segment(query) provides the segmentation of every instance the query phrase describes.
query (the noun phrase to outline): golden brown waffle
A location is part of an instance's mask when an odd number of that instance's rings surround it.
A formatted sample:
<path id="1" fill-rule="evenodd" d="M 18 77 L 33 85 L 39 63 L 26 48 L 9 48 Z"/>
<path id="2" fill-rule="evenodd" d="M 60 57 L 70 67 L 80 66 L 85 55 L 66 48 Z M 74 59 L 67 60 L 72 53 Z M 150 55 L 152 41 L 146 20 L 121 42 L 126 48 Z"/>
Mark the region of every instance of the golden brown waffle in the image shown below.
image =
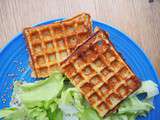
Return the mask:
<path id="1" fill-rule="evenodd" d="M 111 112 L 113 112 L 120 103 L 128 96 L 140 87 L 140 81 L 128 66 L 118 53 L 112 44 L 109 40 L 108 34 L 102 30 L 99 30 L 96 32 L 82 44 L 65 60 L 61 63 L 61 68 L 62 70 L 65 74 L 71 81 L 80 91 L 91 105 L 94 108 L 98 111 L 99 115 L 103 117 L 105 115 Z"/>
<path id="2" fill-rule="evenodd" d="M 74 17 L 73 18 L 58 22 L 52 23 L 48 25 L 46 25 L 35 27 L 25 28 L 23 33 L 27 42 L 27 44 L 31 58 L 31 66 L 33 70 L 34 74 L 35 77 L 39 78 L 48 77 L 51 73 L 53 70 L 57 70 L 59 67 L 59 63 L 65 59 L 78 45 L 88 38 L 92 31 L 91 20 L 90 15 L 85 13 L 80 14 Z"/>

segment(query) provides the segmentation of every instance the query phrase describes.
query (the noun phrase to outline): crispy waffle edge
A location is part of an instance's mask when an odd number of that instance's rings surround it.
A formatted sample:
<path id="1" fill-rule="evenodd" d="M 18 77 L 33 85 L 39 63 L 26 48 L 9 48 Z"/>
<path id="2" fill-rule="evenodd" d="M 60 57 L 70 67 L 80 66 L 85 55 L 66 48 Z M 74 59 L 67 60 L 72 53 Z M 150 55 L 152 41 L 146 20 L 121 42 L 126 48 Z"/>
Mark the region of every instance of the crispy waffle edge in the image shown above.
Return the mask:
<path id="1" fill-rule="evenodd" d="M 37 75 L 35 71 L 35 67 L 33 63 L 32 64 L 33 58 L 33 56 L 31 54 L 31 49 L 30 51 L 28 40 L 26 40 L 27 38 L 28 30 L 33 28 L 31 27 L 26 27 L 28 28 L 24 28 L 23 31 L 23 35 L 25 39 L 27 46 L 27 47 L 29 54 L 29 64 L 32 69 L 31 77 L 32 75 L 32 77 L 36 77 Z"/>
<path id="2" fill-rule="evenodd" d="M 103 116 L 102 117 L 110 115 L 111 113 L 117 111 L 121 103 L 133 93 L 141 86 L 141 84 L 140 80 L 135 74 L 132 70 L 130 66 L 127 64 L 125 60 L 122 56 L 116 49 L 115 47 L 109 39 L 109 34 L 105 31 L 99 28 L 96 28 L 94 33 L 85 41 L 75 49 L 75 51 L 62 62 L 61 63 L 62 67 L 64 63 L 65 64 L 66 61 L 67 63 L 69 59 L 73 56 L 75 55 L 73 54 L 78 54 L 79 51 L 77 50 L 79 50 L 81 46 L 85 45 L 88 41 L 92 40 L 93 37 L 97 35 L 95 34 L 98 34 L 98 32 L 103 32 L 103 33 L 107 38 L 109 42 L 113 47 L 117 53 L 124 62 L 125 65 L 131 70 L 134 75 L 134 78 L 132 78 L 135 82 L 137 86 L 136 85 L 136 89 L 135 87 L 134 90 L 127 96 L 120 101 L 114 108 L 110 110 Z M 62 69 L 61 67 L 61 71 L 63 71 Z"/>
<path id="3" fill-rule="evenodd" d="M 38 75 L 36 71 L 35 66 L 33 63 L 33 57 L 31 51 L 29 47 L 29 44 L 27 39 L 27 35 L 29 31 L 30 30 L 34 30 L 32 29 L 39 28 L 45 26 L 47 26 L 51 24 L 65 22 L 70 21 L 84 14 L 88 16 L 89 16 L 90 21 L 91 25 L 90 24 L 91 30 L 91 34 L 92 32 L 92 22 L 90 14 L 83 12 L 73 17 L 59 21 L 54 22 L 46 25 L 42 25 L 33 27 L 27 27 L 23 29 L 23 35 L 25 39 L 29 53 L 29 57 L 30 57 L 29 63 L 32 69 L 32 71 L 31 76 L 35 78 L 43 78 L 48 77 L 48 75 L 46 76 L 42 76 L 44 77 L 38 76 Z"/>

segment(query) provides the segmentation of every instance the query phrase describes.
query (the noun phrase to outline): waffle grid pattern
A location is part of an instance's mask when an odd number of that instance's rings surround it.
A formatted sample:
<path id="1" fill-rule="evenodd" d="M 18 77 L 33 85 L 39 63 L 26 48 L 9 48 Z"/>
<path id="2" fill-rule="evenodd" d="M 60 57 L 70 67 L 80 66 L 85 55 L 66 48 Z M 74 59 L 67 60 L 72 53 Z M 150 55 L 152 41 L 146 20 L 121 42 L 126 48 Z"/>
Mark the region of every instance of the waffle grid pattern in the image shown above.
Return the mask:
<path id="1" fill-rule="evenodd" d="M 137 89 L 138 89 L 140 85 L 139 81 L 135 75 L 124 61 L 116 51 L 112 44 L 111 43 L 108 39 L 108 35 L 103 31 L 99 30 L 84 43 L 71 54 L 61 65 L 62 70 L 75 86 L 79 88 L 81 92 L 92 106 L 94 108 L 95 108 L 102 117 L 108 113 L 112 112 L 117 106 L 120 102 Z"/>
<path id="2" fill-rule="evenodd" d="M 59 63 L 64 60 L 67 56 L 71 54 L 72 52 L 76 47 L 78 45 L 88 38 L 92 31 L 90 15 L 83 13 L 71 19 L 70 19 L 54 23 L 48 25 L 40 26 L 32 28 L 28 28 L 24 29 L 24 33 L 31 56 L 31 65 L 34 71 L 35 77 L 45 77 L 49 76 L 52 71 L 55 70 L 59 69 Z"/>

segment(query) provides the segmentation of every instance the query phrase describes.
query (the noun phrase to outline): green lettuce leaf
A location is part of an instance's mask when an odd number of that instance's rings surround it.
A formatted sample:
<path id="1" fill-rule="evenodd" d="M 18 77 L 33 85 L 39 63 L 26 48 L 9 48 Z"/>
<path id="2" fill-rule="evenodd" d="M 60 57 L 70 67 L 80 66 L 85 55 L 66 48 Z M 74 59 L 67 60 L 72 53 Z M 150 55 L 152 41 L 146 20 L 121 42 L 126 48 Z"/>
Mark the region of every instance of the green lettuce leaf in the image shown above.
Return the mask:
<path id="1" fill-rule="evenodd" d="M 63 104 L 72 105 L 76 107 L 79 111 L 82 111 L 84 108 L 82 104 L 83 98 L 79 91 L 75 88 L 68 88 L 67 90 L 63 91 L 61 96 L 60 103 L 58 104 Z"/>
<path id="2" fill-rule="evenodd" d="M 137 118 L 135 117 L 142 116 L 146 116 L 148 112 L 150 112 L 153 108 L 154 110 L 154 107 L 151 101 L 153 98 L 155 96 L 159 94 L 158 86 L 153 82 L 149 80 L 150 81 L 146 81 L 142 82 L 142 86 L 132 95 L 127 98 L 124 102 L 120 104 L 120 106 L 118 110 L 118 112 L 114 113 L 113 113 L 109 116 L 104 119 L 105 120 L 134 120 Z M 139 100 L 137 96 L 137 95 L 142 94 L 145 93 L 147 94 L 146 98 L 142 99 L 144 100 Z"/>
<path id="3" fill-rule="evenodd" d="M 52 119 L 49 120 L 63 120 L 63 113 L 61 109 L 57 108 L 53 113 Z"/>
<path id="4" fill-rule="evenodd" d="M 43 101 L 48 101 L 54 98 L 56 98 L 61 91 L 63 87 L 63 82 L 65 78 L 60 72 L 54 72 L 50 77 L 44 80 L 41 80 L 37 82 L 28 84 L 29 83 L 20 85 L 17 86 L 15 82 L 15 87 L 19 87 L 15 89 L 19 89 L 20 92 L 19 92 L 18 96 L 20 97 L 21 101 L 25 106 L 32 107 L 36 105 L 37 104 L 38 104 Z"/>
<path id="5" fill-rule="evenodd" d="M 13 113 L 18 109 L 16 108 L 3 108 L 5 109 L 1 110 L 0 115 L 1 117 L 5 117 L 8 116 Z"/>
<path id="6" fill-rule="evenodd" d="M 62 110 L 64 114 L 63 115 L 63 120 L 73 119 L 74 120 L 78 120 L 78 112 L 82 111 L 84 108 L 82 104 L 83 97 L 82 96 L 79 91 L 76 88 L 70 87 L 68 89 L 64 89 L 64 90 L 61 95 L 61 97 L 59 101 L 59 106 L 61 110 Z"/>
<path id="7" fill-rule="evenodd" d="M 88 103 L 85 100 L 80 93 L 76 88 L 68 88 L 68 89 L 62 92 L 61 98 L 59 102 L 59 105 L 63 112 L 65 113 L 64 120 L 72 119 L 75 120 L 101 120 L 101 119 L 98 115 L 96 111 L 89 107 Z"/>
<path id="8" fill-rule="evenodd" d="M 60 114 L 56 114 L 56 118 L 60 119 L 60 115 L 62 118 L 61 112 L 58 107 L 58 97 L 61 92 L 64 85 L 63 80 L 64 82 L 65 77 L 61 73 L 56 71 L 48 78 L 47 79 L 38 81 L 34 83 L 28 83 L 22 84 L 18 82 L 15 82 L 14 87 L 14 94 L 13 96 L 15 100 L 18 95 L 18 99 L 19 97 L 21 101 L 21 107 L 17 106 L 17 108 L 6 108 L 1 110 L 0 113 L 0 118 L 4 118 L 6 120 L 49 120 L 55 120 L 53 118 L 55 115 L 55 113 L 59 113 Z"/>
<path id="9" fill-rule="evenodd" d="M 142 87 L 141 85 L 140 89 L 139 89 L 134 93 L 136 94 L 147 93 L 147 95 L 146 99 L 148 99 L 152 98 L 157 95 L 159 94 L 159 92 L 158 85 L 152 81 L 150 80 L 146 81 L 143 81 L 142 83 Z"/>
<path id="10" fill-rule="evenodd" d="M 74 87 L 73 86 L 60 72 L 54 72 L 50 77 L 42 81 L 42 80 L 29 84 L 21 84 L 17 82 L 15 84 L 14 88 L 13 97 L 19 97 L 21 101 L 19 106 L 15 108 L 6 108 L 0 111 L 0 116 L 6 120 L 62 120 L 66 120 L 70 119 L 75 120 L 135 120 L 137 116 L 146 116 L 148 112 L 149 112 L 153 109 L 154 109 L 153 103 L 150 101 L 154 98 L 153 97 L 159 94 L 158 86 L 153 82 L 151 81 L 146 81 L 142 82 L 142 84 L 141 88 L 137 90 L 134 94 L 130 95 L 127 99 L 122 102 L 116 113 L 113 113 L 108 116 L 104 118 L 101 118 L 96 111 L 92 108 L 90 106 L 88 103 L 80 93 L 79 90 Z M 145 93 L 148 95 L 143 100 L 139 100 L 137 96 L 138 95 L 142 94 Z"/>
<path id="11" fill-rule="evenodd" d="M 91 108 L 87 108 L 89 107 L 85 108 L 84 110 L 80 115 L 80 120 L 101 120 L 103 119 L 99 117 L 96 111 Z"/>
<path id="12" fill-rule="evenodd" d="M 0 117 L 4 119 L 5 120 L 26 120 L 24 119 L 31 120 L 26 116 L 28 116 L 28 112 L 27 112 L 26 108 L 22 107 L 18 108 L 19 109 L 15 108 L 6 108 L 0 111 Z"/>
<path id="13" fill-rule="evenodd" d="M 121 114 L 131 114 L 135 113 L 140 116 L 142 115 L 142 116 L 146 113 L 150 111 L 150 110 L 154 108 L 154 106 L 152 104 L 145 102 L 140 101 L 136 96 L 132 96 L 134 97 L 129 98 L 125 101 L 124 102 L 120 107 L 118 110 L 118 113 Z"/>

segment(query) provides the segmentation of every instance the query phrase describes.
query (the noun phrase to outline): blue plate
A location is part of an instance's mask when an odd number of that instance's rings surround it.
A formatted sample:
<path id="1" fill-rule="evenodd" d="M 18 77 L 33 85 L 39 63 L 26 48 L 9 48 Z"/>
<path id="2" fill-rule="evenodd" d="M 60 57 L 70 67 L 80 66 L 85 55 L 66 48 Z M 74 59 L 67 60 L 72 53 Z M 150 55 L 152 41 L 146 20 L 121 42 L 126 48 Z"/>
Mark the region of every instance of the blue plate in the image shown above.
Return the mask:
<path id="1" fill-rule="evenodd" d="M 10 103 L 12 93 L 13 85 L 13 81 L 18 80 L 30 82 L 32 82 L 36 80 L 30 77 L 31 72 L 31 68 L 30 68 L 28 59 L 29 57 L 26 45 L 24 38 L 24 37 L 21 32 L 20 34 L 19 34 L 11 40 L 7 46 L 0 51 L 0 109 L 4 108 L 9 106 L 9 101 Z M 93 21 L 93 27 L 98 26 L 103 29 L 109 32 L 110 36 L 110 40 L 112 41 L 116 48 L 122 55 L 126 61 L 139 78 L 143 81 L 144 80 L 152 80 L 159 85 L 158 76 L 154 68 L 147 57 L 146 56 L 140 48 L 133 41 L 133 40 L 126 35 L 120 31 L 110 26 L 103 23 L 97 21 Z M 160 119 L 160 96 L 156 96 L 154 100 L 155 109 L 151 111 L 149 115 L 145 118 L 139 118 L 137 119 L 150 120 L 156 120 Z M 38 24 L 38 25 L 42 25 L 51 23 L 60 20 L 62 20 L 62 18 L 60 19 L 53 20 Z"/>

